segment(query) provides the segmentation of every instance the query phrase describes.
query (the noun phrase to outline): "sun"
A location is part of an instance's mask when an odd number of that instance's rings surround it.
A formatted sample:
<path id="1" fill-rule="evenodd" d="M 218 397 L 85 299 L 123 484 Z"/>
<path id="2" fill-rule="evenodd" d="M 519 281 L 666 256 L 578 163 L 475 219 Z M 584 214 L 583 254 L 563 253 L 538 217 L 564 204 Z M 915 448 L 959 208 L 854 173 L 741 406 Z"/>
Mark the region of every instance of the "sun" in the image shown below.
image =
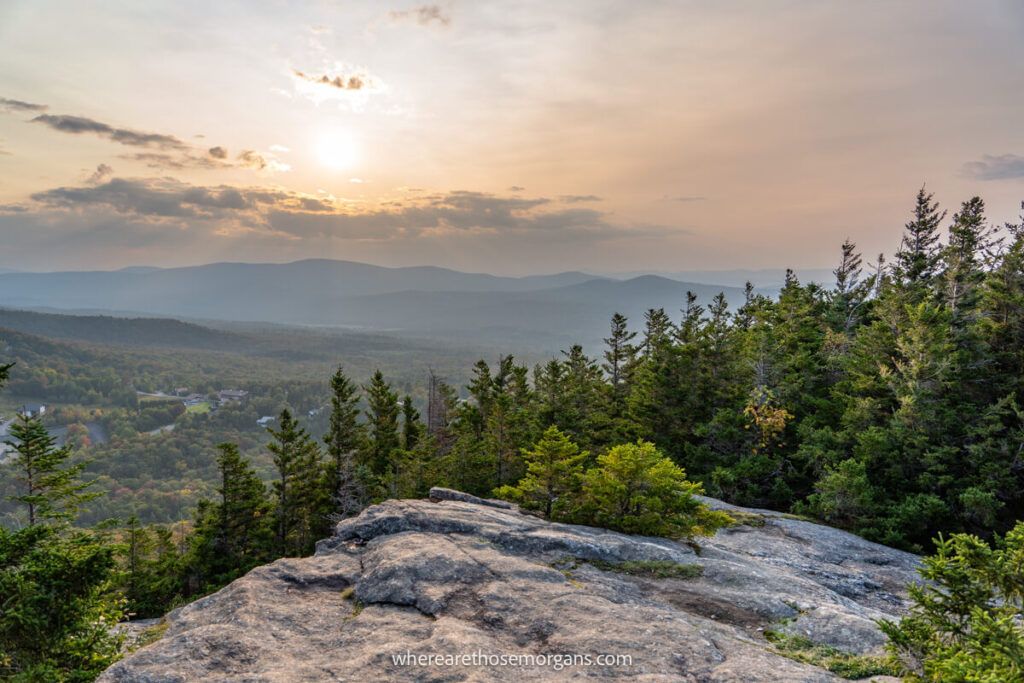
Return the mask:
<path id="1" fill-rule="evenodd" d="M 315 142 L 315 149 L 317 157 L 323 165 L 336 170 L 349 170 L 358 162 L 358 146 L 355 138 L 349 130 L 333 130 L 320 135 Z"/>

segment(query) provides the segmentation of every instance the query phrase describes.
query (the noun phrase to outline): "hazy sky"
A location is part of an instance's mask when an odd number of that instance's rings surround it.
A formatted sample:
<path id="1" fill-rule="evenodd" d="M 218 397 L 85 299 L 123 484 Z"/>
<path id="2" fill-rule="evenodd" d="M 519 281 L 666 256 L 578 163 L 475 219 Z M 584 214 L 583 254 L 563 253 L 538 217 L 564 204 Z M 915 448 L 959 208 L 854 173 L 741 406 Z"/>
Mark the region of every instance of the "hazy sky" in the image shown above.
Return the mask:
<path id="1" fill-rule="evenodd" d="M 975 193 L 985 197 L 994 222 L 1016 219 L 1024 192 L 1024 3 L 1014 0 L 664 2 L 635 0 L 456 1 L 424 5 L 399 2 L 68 2 L 0 0 L 0 268 L 53 269 L 192 264 L 220 260 L 276 261 L 325 256 L 391 265 L 429 264 L 510 274 L 579 268 L 602 271 L 829 266 L 847 235 L 870 253 L 894 250 L 915 193 L 924 182 L 949 209 Z"/>

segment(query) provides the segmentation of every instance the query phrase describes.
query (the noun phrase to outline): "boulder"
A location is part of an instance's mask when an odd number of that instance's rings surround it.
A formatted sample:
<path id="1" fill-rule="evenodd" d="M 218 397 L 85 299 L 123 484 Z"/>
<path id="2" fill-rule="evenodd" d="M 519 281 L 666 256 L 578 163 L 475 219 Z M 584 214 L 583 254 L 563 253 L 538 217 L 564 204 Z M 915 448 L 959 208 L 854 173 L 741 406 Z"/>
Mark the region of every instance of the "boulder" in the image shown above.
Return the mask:
<path id="1" fill-rule="evenodd" d="M 557 681 L 610 679 L 648 681 L 841 681 L 820 667 L 791 659 L 764 637 L 769 630 L 856 655 L 876 655 L 885 641 L 875 620 L 898 617 L 907 607 L 906 584 L 915 580 L 918 558 L 827 527 L 766 510 L 746 510 L 708 499 L 708 504 L 732 512 L 743 522 L 694 545 L 550 522 L 458 492 L 434 488 L 430 500 L 389 500 L 339 524 L 333 536 L 320 542 L 314 557 L 283 560 L 258 568 L 214 594 L 168 614 L 165 635 L 112 667 L 99 678 L 103 683 L 354 681 Z"/>

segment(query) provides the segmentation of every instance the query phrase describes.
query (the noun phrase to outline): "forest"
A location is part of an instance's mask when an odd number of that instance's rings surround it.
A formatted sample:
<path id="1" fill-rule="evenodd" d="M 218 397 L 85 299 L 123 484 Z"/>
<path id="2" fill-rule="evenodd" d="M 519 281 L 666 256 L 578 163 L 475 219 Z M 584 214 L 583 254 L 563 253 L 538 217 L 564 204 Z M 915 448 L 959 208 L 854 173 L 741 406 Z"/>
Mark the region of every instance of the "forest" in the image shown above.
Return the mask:
<path id="1" fill-rule="evenodd" d="M 746 300 L 732 310 L 722 295 L 703 305 L 692 295 L 675 311 L 651 308 L 641 322 L 614 315 L 602 353 L 589 356 L 579 344 L 532 367 L 510 355 L 476 363 L 464 388 L 429 374 L 424 387 L 398 386 L 379 369 L 359 384 L 341 366 L 329 377 L 322 423 L 307 424 L 305 406 L 283 406 L 264 436 L 239 434 L 221 443 L 206 443 L 183 463 L 120 462 L 119 478 L 141 466 L 151 478 L 174 477 L 173 469 L 202 470 L 211 484 L 185 524 L 143 524 L 135 512 L 89 531 L 73 525 L 81 508 L 92 510 L 86 522 L 99 523 L 95 465 L 54 444 L 37 419 L 20 420 L 11 501 L 23 530 L 0 536 L 0 567 L 23 552 L 60 553 L 61 544 L 77 547 L 68 575 L 84 585 L 76 618 L 153 616 L 218 588 L 250 569 L 278 557 L 309 554 L 335 522 L 385 498 L 425 496 L 432 485 L 511 499 L 550 518 L 681 539 L 712 532 L 731 520 L 696 503 L 698 492 L 746 506 L 790 511 L 914 553 L 928 552 L 936 535 L 966 533 L 986 547 L 1010 533 L 1024 510 L 1024 224 L 992 226 L 981 198 L 971 198 L 948 216 L 922 188 L 894 256 L 865 259 L 851 240 L 842 244 L 833 284 L 802 283 L 792 271 L 775 299 L 747 289 Z M 46 640 L 71 668 L 84 667 L 85 643 L 56 632 Z M 890 634 L 896 644 L 923 653 L 921 633 L 908 624 Z M 60 658 L 19 642 L 20 657 L 48 666 Z M 231 418 L 227 412 L 213 417 L 182 416 L 181 429 L 160 439 L 190 439 L 190 421 Z M 102 664 L 114 656 L 99 632 L 92 634 Z M 946 554 L 983 552 L 973 545 Z M 42 630 L 49 617 L 30 614 Z"/>

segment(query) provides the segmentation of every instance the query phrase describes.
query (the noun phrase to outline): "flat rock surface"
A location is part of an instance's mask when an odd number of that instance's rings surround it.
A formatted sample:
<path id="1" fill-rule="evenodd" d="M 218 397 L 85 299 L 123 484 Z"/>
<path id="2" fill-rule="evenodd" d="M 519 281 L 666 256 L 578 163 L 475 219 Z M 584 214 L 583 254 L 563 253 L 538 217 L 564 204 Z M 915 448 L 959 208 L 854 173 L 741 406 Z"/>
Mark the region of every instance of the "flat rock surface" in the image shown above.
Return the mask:
<path id="1" fill-rule="evenodd" d="M 315 557 L 281 560 L 256 569 L 218 592 L 168 614 L 164 637 L 115 664 L 99 680 L 105 683 L 364 681 L 565 681 L 614 679 L 645 681 L 841 681 L 823 669 L 781 656 L 763 635 L 768 628 L 854 654 L 876 653 L 885 642 L 874 620 L 898 617 L 906 607 L 905 585 L 916 579 L 917 556 L 874 544 L 844 532 L 770 511 L 741 509 L 707 498 L 708 504 L 734 513 L 743 523 L 699 541 L 698 549 L 663 539 L 631 536 L 588 527 L 558 524 L 447 492 L 438 500 L 389 500 L 339 524 L 334 536 L 319 543 Z M 701 567 L 696 578 L 642 578 L 611 569 L 618 563 L 653 561 Z"/>

